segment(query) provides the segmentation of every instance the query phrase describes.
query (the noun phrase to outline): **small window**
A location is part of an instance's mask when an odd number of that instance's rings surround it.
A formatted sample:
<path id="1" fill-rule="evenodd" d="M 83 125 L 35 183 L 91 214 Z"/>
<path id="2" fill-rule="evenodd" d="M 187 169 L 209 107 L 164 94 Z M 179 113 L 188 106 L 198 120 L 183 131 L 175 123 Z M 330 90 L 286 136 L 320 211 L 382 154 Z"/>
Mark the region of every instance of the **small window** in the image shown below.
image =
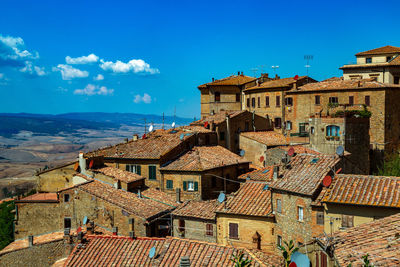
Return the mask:
<path id="1" fill-rule="evenodd" d="M 173 180 L 167 180 L 166 183 L 166 188 L 169 189 L 173 189 Z"/>
<path id="2" fill-rule="evenodd" d="M 258 97 L 257 102 L 258 105 L 257 106 L 259 109 L 261 104 L 260 101 L 261 103 L 260 98 L 260 97 Z"/>
<path id="3" fill-rule="evenodd" d="M 370 96 L 366 95 L 368 96 L 365 96 L 365 104 L 366 106 L 370 106 Z"/>
<path id="4" fill-rule="evenodd" d="M 184 237 L 185 235 L 185 221 L 181 219 L 179 219 L 178 224 L 178 230 L 180 233 L 181 237 Z"/>
<path id="5" fill-rule="evenodd" d="M 326 128 L 326 136 L 331 137 L 340 136 L 340 127 L 335 125 L 328 125 Z"/>
<path id="6" fill-rule="evenodd" d="M 277 244 L 278 246 L 282 246 L 282 238 L 279 234 L 277 237 Z"/>
<path id="7" fill-rule="evenodd" d="M 220 132 L 220 141 L 224 141 L 225 139 L 225 132 Z"/>
<path id="8" fill-rule="evenodd" d="M 250 107 L 250 98 L 247 98 L 247 107 Z"/>
<path id="9" fill-rule="evenodd" d="M 316 128 L 312 127 L 309 129 L 311 130 L 311 134 L 315 134 L 315 129 Z"/>
<path id="10" fill-rule="evenodd" d="M 215 92 L 215 102 L 220 102 L 220 92 Z"/>
<path id="11" fill-rule="evenodd" d="M 387 56 L 386 59 L 387 63 L 388 62 L 392 59 L 392 56 Z"/>
<path id="12" fill-rule="evenodd" d="M 292 129 L 292 125 L 291 121 L 287 121 L 286 124 L 286 130 L 291 130 Z"/>
<path id="13" fill-rule="evenodd" d="M 303 211 L 304 211 L 303 207 L 298 206 L 298 221 L 303 221 L 304 217 L 302 216 L 304 216 Z"/>
<path id="14" fill-rule="evenodd" d="M 67 228 L 71 229 L 71 218 L 64 218 L 64 228 L 66 229 Z"/>
<path id="15" fill-rule="evenodd" d="M 354 217 L 349 215 L 342 215 L 342 227 L 346 228 L 353 227 L 354 225 Z"/>
<path id="16" fill-rule="evenodd" d="M 320 212 L 322 211 L 318 212 L 317 213 L 317 225 L 324 225 L 324 212 Z"/>
<path id="17" fill-rule="evenodd" d="M 148 167 L 149 169 L 149 180 L 156 180 L 156 166 L 150 166 Z"/>
<path id="18" fill-rule="evenodd" d="M 252 101 L 252 106 L 254 109 L 255 105 L 255 98 L 253 96 Z"/>
<path id="19" fill-rule="evenodd" d="M 349 105 L 354 105 L 354 96 L 349 96 Z"/>
<path id="20" fill-rule="evenodd" d="M 236 102 L 240 102 L 240 93 L 236 93 Z"/>
<path id="21" fill-rule="evenodd" d="M 275 128 L 280 129 L 281 127 L 282 121 L 281 123 L 281 118 L 278 117 L 274 119 L 274 124 Z"/>
<path id="22" fill-rule="evenodd" d="M 366 58 L 366 63 L 369 64 L 367 63 L 372 63 L 372 58 L 368 57 L 370 58 Z"/>
<path id="23" fill-rule="evenodd" d="M 396 76 L 394 78 L 394 84 L 400 84 L 400 77 Z"/>
<path id="24" fill-rule="evenodd" d="M 279 107 L 281 105 L 280 100 L 280 96 L 276 96 L 276 106 Z"/>
<path id="25" fill-rule="evenodd" d="M 68 194 L 64 194 L 64 201 L 65 203 L 69 202 L 70 198 L 70 195 Z"/>
<path id="26" fill-rule="evenodd" d="M 281 199 L 277 199 L 276 202 L 276 208 L 278 213 L 282 213 L 282 204 Z"/>
<path id="27" fill-rule="evenodd" d="M 208 224 L 210 223 L 206 224 L 206 235 L 209 236 L 213 236 L 213 224 Z"/>
<path id="28" fill-rule="evenodd" d="M 286 98 L 285 99 L 285 105 L 288 106 L 293 106 L 293 98 L 292 97 L 288 97 Z"/>
<path id="29" fill-rule="evenodd" d="M 139 175 L 141 175 L 141 165 L 131 164 L 127 164 L 126 167 L 126 171 L 127 171 L 138 174 Z"/>
<path id="30" fill-rule="evenodd" d="M 198 191 L 198 182 L 192 181 L 185 181 L 183 182 L 184 186 L 184 191 Z"/>
<path id="31" fill-rule="evenodd" d="M 229 238 L 232 239 L 239 239 L 238 234 L 238 224 L 236 223 L 229 223 Z"/>
<path id="32" fill-rule="evenodd" d="M 266 96 L 265 101 L 265 106 L 269 107 L 268 106 L 270 105 L 269 100 L 269 96 Z"/>
<path id="33" fill-rule="evenodd" d="M 320 100 L 320 96 L 318 95 L 316 95 L 315 98 L 315 105 L 320 105 L 321 104 Z"/>
<path id="34" fill-rule="evenodd" d="M 339 103 L 338 98 L 339 97 L 329 97 L 329 103 L 332 104 L 338 104 Z"/>

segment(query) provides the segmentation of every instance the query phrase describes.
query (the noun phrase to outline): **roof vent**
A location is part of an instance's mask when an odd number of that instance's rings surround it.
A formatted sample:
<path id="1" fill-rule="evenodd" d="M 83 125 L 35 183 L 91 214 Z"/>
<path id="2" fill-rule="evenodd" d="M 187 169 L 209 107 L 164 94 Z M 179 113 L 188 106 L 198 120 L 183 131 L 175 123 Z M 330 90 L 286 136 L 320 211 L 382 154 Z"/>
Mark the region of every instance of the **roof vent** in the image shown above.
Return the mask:
<path id="1" fill-rule="evenodd" d="M 184 257 L 181 257 L 180 261 L 180 265 L 178 266 L 183 267 L 190 267 L 190 260 L 188 256 L 183 256 Z"/>

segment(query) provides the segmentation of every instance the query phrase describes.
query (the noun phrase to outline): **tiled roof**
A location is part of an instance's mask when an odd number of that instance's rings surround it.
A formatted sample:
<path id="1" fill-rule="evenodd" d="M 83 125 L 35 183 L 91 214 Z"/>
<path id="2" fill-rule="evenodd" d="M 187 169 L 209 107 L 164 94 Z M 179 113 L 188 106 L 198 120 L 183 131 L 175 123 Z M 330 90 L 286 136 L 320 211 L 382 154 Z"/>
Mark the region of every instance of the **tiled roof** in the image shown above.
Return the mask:
<path id="1" fill-rule="evenodd" d="M 400 213 L 394 215 L 357 226 L 333 234 L 334 254 L 340 266 L 347 266 L 351 263 L 355 266 L 362 266 L 362 257 L 368 253 L 370 262 L 375 266 L 400 266 Z"/>
<path id="2" fill-rule="evenodd" d="M 211 123 L 212 122 L 216 123 L 214 124 L 219 124 L 224 122 L 226 121 L 226 117 L 229 116 L 230 118 L 234 118 L 234 117 L 249 111 L 242 110 L 244 111 L 221 111 L 212 115 L 204 116 L 203 119 L 193 122 L 189 125 L 193 126 L 194 125 L 203 126 L 205 122 Z"/>
<path id="3" fill-rule="evenodd" d="M 269 183 L 263 182 L 247 181 L 241 185 L 239 190 L 233 194 L 233 197 L 228 197 L 225 204 L 221 205 L 217 210 L 218 213 L 234 214 L 252 216 L 272 216 L 271 199 L 271 191 L 267 189 Z"/>
<path id="4" fill-rule="evenodd" d="M 16 201 L 16 203 L 21 202 L 58 202 L 58 198 L 57 193 L 38 193 L 31 195 Z"/>
<path id="5" fill-rule="evenodd" d="M 187 140 L 194 133 L 189 133 L 184 131 L 162 130 L 157 130 L 147 135 L 148 137 L 144 139 L 139 139 L 135 141 L 132 140 L 126 143 L 122 143 L 111 147 L 101 149 L 85 154 L 85 157 L 99 156 L 103 156 L 107 158 L 119 158 L 142 159 L 158 159 L 182 143 L 181 136 L 183 140 Z"/>
<path id="6" fill-rule="evenodd" d="M 298 154 L 291 159 L 289 168 L 282 170 L 282 178 L 279 178 L 271 183 L 270 187 L 276 189 L 300 194 L 308 196 L 313 196 L 316 191 L 320 186 L 323 179 L 339 161 L 339 157 L 332 155 L 316 155 Z"/>
<path id="7" fill-rule="evenodd" d="M 199 89 L 204 88 L 205 88 L 208 86 L 217 86 L 236 85 L 243 85 L 250 82 L 255 81 L 257 78 L 252 77 L 244 75 L 233 75 L 222 79 L 216 80 L 215 81 L 198 86 Z"/>
<path id="8" fill-rule="evenodd" d="M 255 132 L 241 132 L 240 135 L 249 138 L 258 142 L 265 145 L 270 146 L 287 145 L 289 142 L 288 138 L 283 135 L 283 134 L 275 132 L 276 131 L 259 131 Z"/>
<path id="9" fill-rule="evenodd" d="M 246 173 L 243 174 L 238 177 L 240 179 L 249 179 L 255 181 L 265 181 L 263 182 L 271 181 L 273 177 L 273 167 L 275 166 L 269 166 L 260 169 L 256 169 L 256 170 Z"/>
<path id="10" fill-rule="evenodd" d="M 273 80 L 269 80 L 262 83 L 257 86 L 255 86 L 247 88 L 244 90 L 242 91 L 250 91 L 262 89 L 282 88 L 283 87 L 290 87 L 297 81 L 302 80 L 307 78 L 307 76 L 300 76 L 296 81 L 294 78 L 294 77 L 285 78 Z M 314 79 L 310 78 L 309 77 L 310 80 L 315 81 Z"/>
<path id="11" fill-rule="evenodd" d="M 200 219 L 215 220 L 215 211 L 220 204 L 217 200 L 199 201 L 192 200 L 185 202 L 172 212 L 172 215 L 179 216 L 198 218 Z"/>
<path id="12" fill-rule="evenodd" d="M 233 266 L 232 257 L 239 251 L 243 251 L 246 258 L 252 259 L 252 266 L 256 267 L 261 266 L 269 266 L 273 265 L 278 266 L 282 264 L 280 256 L 259 252 L 258 255 L 262 254 L 262 259 L 267 261 L 261 261 L 256 254 L 245 248 L 241 249 L 237 248 L 199 241 L 169 237 L 167 238 L 143 238 L 131 239 L 126 237 L 110 236 L 89 236 L 88 241 L 84 247 L 80 247 L 76 246 L 68 258 L 65 266 L 167 266 L 179 266 L 180 260 L 184 255 L 190 258 L 190 266 Z M 155 247 L 155 256 L 151 259 L 149 256 L 150 249 Z"/>
<path id="13" fill-rule="evenodd" d="M 279 148 L 285 150 L 285 151 L 289 151 L 290 148 L 293 148 L 296 155 L 297 154 L 310 154 L 317 155 L 321 154 L 321 153 L 311 148 L 309 148 L 303 145 L 292 145 L 290 146 L 279 146 Z"/>
<path id="14" fill-rule="evenodd" d="M 139 198 L 138 194 L 133 193 L 118 189 L 98 181 L 95 180 L 76 187 L 90 194 L 122 208 L 129 213 L 147 219 L 172 209 L 177 205 L 172 197 L 165 193 L 155 189 L 149 188 L 141 193 L 142 197 Z"/>
<path id="15" fill-rule="evenodd" d="M 315 83 L 310 83 L 303 86 L 299 87 L 299 90 L 293 91 L 288 92 L 288 94 L 294 93 L 298 93 L 310 91 L 338 90 L 344 90 L 355 89 L 360 90 L 364 89 L 385 88 L 400 88 L 400 85 L 389 84 L 377 82 L 370 79 L 361 79 L 359 80 L 336 80 L 326 81 Z"/>
<path id="16" fill-rule="evenodd" d="M 192 132 L 203 133 L 208 133 L 212 132 L 211 130 L 204 127 L 205 126 L 193 125 L 189 125 L 187 126 L 183 126 L 178 128 L 184 131 Z"/>
<path id="17" fill-rule="evenodd" d="M 373 49 L 371 50 L 366 51 L 357 53 L 356 56 L 371 55 L 387 54 L 394 53 L 400 53 L 400 47 L 396 47 L 388 45 L 383 47 Z"/>
<path id="18" fill-rule="evenodd" d="M 335 176 L 322 202 L 347 204 L 390 207 L 400 208 L 400 177 L 369 176 L 349 174 L 340 174 Z"/>
<path id="19" fill-rule="evenodd" d="M 225 148 L 221 146 L 197 146 L 199 147 L 194 147 L 180 156 L 176 159 L 159 169 L 162 171 L 166 170 L 185 171 L 203 171 L 221 167 L 223 166 L 243 163 L 247 163 L 249 162 Z"/>
<path id="20" fill-rule="evenodd" d="M 391 61 L 385 62 L 376 62 L 372 63 L 356 64 L 350 64 L 340 67 L 340 69 L 347 69 L 362 68 L 381 67 L 400 66 L 400 56 L 398 55 L 397 55 L 390 60 Z"/>
<path id="21" fill-rule="evenodd" d="M 128 183 L 133 182 L 139 180 L 145 179 L 144 177 L 134 173 L 119 169 L 114 167 L 110 167 L 106 166 L 95 170 L 93 171 L 99 172 L 107 176 L 109 176 L 116 179 L 116 180 L 120 180 L 121 182 Z"/>

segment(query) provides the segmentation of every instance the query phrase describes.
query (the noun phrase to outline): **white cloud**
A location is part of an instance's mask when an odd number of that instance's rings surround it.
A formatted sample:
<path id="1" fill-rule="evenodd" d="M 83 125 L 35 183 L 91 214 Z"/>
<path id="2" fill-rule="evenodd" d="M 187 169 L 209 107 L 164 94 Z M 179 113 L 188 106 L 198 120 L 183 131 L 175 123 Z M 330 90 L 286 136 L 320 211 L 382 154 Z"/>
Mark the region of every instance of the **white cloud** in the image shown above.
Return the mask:
<path id="1" fill-rule="evenodd" d="M 57 67 L 53 67 L 53 71 L 60 71 L 62 76 L 62 79 L 65 80 L 70 80 L 76 78 L 84 78 L 89 76 L 89 72 L 80 70 L 71 66 L 63 64 L 59 64 Z"/>
<path id="2" fill-rule="evenodd" d="M 46 73 L 43 67 L 34 66 L 32 62 L 28 61 L 25 62 L 25 67 L 21 68 L 20 71 L 34 76 L 42 76 L 46 75 Z"/>
<path id="3" fill-rule="evenodd" d="M 143 96 L 139 95 L 136 95 L 133 101 L 135 102 L 133 103 L 138 103 L 143 102 L 147 104 L 151 103 L 152 99 L 150 95 L 146 93 L 145 92 Z"/>
<path id="4" fill-rule="evenodd" d="M 23 39 L 20 37 L 4 36 L 0 35 L 0 66 L 23 67 L 26 60 L 29 59 L 35 59 L 39 58 L 39 54 L 36 52 L 30 52 L 24 48 L 25 46 Z"/>
<path id="5" fill-rule="evenodd" d="M 67 64 L 87 64 L 97 62 L 99 59 L 99 57 L 92 53 L 87 56 L 84 56 L 73 58 L 69 56 L 68 55 L 65 59 Z"/>
<path id="6" fill-rule="evenodd" d="M 94 95 L 112 95 L 114 91 L 114 89 L 108 89 L 108 88 L 104 86 L 100 86 L 91 84 L 89 84 L 83 89 L 76 89 L 74 92 L 74 94 L 81 95 L 93 96 Z"/>
<path id="7" fill-rule="evenodd" d="M 103 59 L 99 61 L 101 62 L 100 66 L 102 69 L 107 71 L 111 71 L 115 73 L 128 73 L 126 72 L 140 73 L 157 74 L 161 72 L 156 68 L 151 68 L 150 65 L 143 60 L 141 59 L 133 59 L 126 63 L 122 62 L 123 61 L 117 60 L 115 63 L 111 61 L 104 61 Z"/>
<path id="8" fill-rule="evenodd" d="M 93 78 L 95 81 L 99 81 L 104 80 L 104 76 L 101 74 L 99 74 Z"/>

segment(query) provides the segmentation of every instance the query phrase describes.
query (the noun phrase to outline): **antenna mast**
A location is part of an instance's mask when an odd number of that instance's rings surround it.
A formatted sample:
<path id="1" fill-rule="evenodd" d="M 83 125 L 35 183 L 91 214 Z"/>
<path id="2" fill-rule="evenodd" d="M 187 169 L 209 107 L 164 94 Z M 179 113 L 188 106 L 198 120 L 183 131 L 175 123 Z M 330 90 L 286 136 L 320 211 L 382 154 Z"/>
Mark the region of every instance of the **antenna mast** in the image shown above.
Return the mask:
<path id="1" fill-rule="evenodd" d="M 162 114 L 162 128 L 164 131 L 164 111 Z"/>
<path id="2" fill-rule="evenodd" d="M 306 60 L 306 65 L 305 65 L 307 76 L 309 75 L 309 69 L 311 66 L 309 65 L 309 61 L 312 60 L 313 60 L 313 55 L 304 55 L 304 60 Z"/>
<path id="3" fill-rule="evenodd" d="M 144 124 L 145 133 L 144 133 L 146 136 L 147 131 L 146 127 L 147 128 L 146 122 L 146 118 L 144 118 L 144 120 L 145 126 Z"/>
<path id="4" fill-rule="evenodd" d="M 276 76 L 276 72 L 279 67 L 279 65 L 274 65 L 276 66 L 271 66 L 271 67 L 274 71 L 275 76 Z"/>
<path id="5" fill-rule="evenodd" d="M 253 76 L 256 77 L 257 77 L 257 74 L 258 68 L 252 68 L 251 71 L 253 72 Z"/>

